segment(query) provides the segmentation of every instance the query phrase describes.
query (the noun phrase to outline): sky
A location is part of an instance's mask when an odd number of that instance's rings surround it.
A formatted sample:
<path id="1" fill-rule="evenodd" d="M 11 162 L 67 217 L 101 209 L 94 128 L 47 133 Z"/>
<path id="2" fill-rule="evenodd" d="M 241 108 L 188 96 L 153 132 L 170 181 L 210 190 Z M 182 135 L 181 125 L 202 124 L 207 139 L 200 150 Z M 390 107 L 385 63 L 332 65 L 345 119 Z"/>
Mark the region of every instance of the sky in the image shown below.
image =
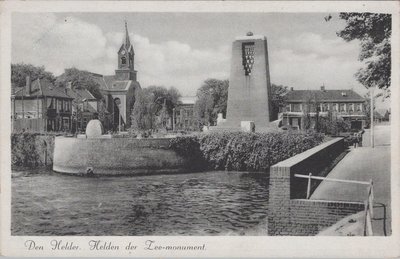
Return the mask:
<path id="1" fill-rule="evenodd" d="M 326 22 L 324 18 L 329 13 L 145 13 L 140 13 L 14 13 L 12 17 L 12 63 L 28 63 L 39 66 L 45 66 L 46 70 L 53 72 L 56 76 L 62 74 L 65 68 L 74 67 L 99 74 L 112 75 L 117 67 L 117 52 L 122 43 L 124 35 L 124 21 L 126 20 L 135 51 L 135 68 L 138 72 L 138 80 L 143 88 L 151 85 L 174 86 L 184 95 L 195 95 L 196 91 L 207 78 L 229 79 L 231 46 L 236 37 L 245 35 L 249 30 L 257 35 L 267 36 L 271 82 L 299 89 L 319 89 L 321 85 L 325 85 L 326 89 L 352 89 L 364 95 L 366 89 L 355 80 L 354 73 L 363 65 L 358 59 L 360 47 L 358 41 L 346 42 L 335 34 L 346 25 L 334 12 L 330 21 Z"/>

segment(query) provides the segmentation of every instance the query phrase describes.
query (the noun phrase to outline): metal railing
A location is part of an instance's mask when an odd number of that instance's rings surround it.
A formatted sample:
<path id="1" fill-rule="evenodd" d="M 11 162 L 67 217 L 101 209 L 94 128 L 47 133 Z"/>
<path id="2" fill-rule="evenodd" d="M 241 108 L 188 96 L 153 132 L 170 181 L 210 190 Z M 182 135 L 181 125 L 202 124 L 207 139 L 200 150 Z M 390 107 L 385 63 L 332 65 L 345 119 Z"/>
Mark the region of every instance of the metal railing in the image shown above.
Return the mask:
<path id="1" fill-rule="evenodd" d="M 372 236 L 373 234 L 372 225 L 374 196 L 373 191 L 373 183 L 372 179 L 369 181 L 364 181 L 350 180 L 331 178 L 317 176 L 313 176 L 310 172 L 308 175 L 298 174 L 294 174 L 295 177 L 308 179 L 307 189 L 307 193 L 306 198 L 309 199 L 311 195 L 311 180 L 329 181 L 333 182 L 350 183 L 357 184 L 368 185 L 368 193 L 367 198 L 364 202 L 364 236 Z"/>

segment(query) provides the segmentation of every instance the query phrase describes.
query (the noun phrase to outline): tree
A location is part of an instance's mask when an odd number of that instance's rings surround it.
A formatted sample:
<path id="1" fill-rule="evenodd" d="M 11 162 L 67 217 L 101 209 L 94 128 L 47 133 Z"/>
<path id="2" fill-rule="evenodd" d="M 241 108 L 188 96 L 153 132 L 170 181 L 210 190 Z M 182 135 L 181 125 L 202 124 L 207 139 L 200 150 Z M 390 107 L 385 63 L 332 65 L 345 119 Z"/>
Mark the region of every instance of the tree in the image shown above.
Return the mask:
<path id="1" fill-rule="evenodd" d="M 194 113 L 198 120 L 200 125 L 215 125 L 217 119 L 218 113 L 222 113 L 225 118 L 226 114 L 228 94 L 229 80 L 206 79 L 203 84 L 197 91 L 197 100 L 194 106 Z"/>
<path id="2" fill-rule="evenodd" d="M 100 91 L 100 85 L 93 78 L 90 72 L 76 69 L 77 68 L 68 68 L 70 69 L 65 69 L 64 73 L 62 75 L 58 76 L 55 82 L 56 86 L 62 87 L 66 87 L 69 82 L 71 82 L 71 85 L 73 89 L 77 88 L 78 89 L 87 89 L 95 98 L 100 99 L 103 97 Z"/>
<path id="3" fill-rule="evenodd" d="M 146 88 L 146 91 L 153 94 L 153 102 L 157 104 L 156 109 L 156 113 L 159 113 L 165 103 L 165 109 L 168 115 L 172 115 L 173 110 L 176 106 L 178 102 L 181 95 L 178 90 L 174 87 L 167 88 L 163 86 L 150 86 Z"/>
<path id="4" fill-rule="evenodd" d="M 29 64 L 20 63 L 16 64 L 11 64 L 11 81 L 13 86 L 18 87 L 24 87 L 26 83 L 26 77 L 30 75 L 31 81 L 33 81 L 39 78 L 41 79 L 44 78 L 48 80 L 53 83 L 54 83 L 56 79 L 52 73 L 47 71 L 46 71 L 44 66 L 36 66 Z"/>
<path id="5" fill-rule="evenodd" d="M 271 105 L 272 109 L 271 116 L 271 121 L 278 119 L 278 114 L 280 110 L 280 108 L 284 107 L 286 104 L 286 94 L 288 91 L 288 87 L 286 86 L 273 84 L 272 82 L 271 87 Z"/>
<path id="6" fill-rule="evenodd" d="M 337 114 L 332 112 L 333 111 L 327 111 L 327 116 L 321 117 L 319 119 L 319 130 L 317 131 L 330 135 L 335 135 L 339 134 L 340 131 L 344 132 L 349 131 L 350 127 L 349 123 L 343 120 L 343 118 L 337 116 Z"/>
<path id="7" fill-rule="evenodd" d="M 358 71 L 355 75 L 358 81 L 366 87 L 371 87 L 376 86 L 381 89 L 389 91 L 388 96 L 390 95 L 391 73 L 391 45 L 390 41 L 391 35 L 391 14 L 366 13 L 340 13 L 339 17 L 346 21 L 346 27 L 336 34 L 348 42 L 356 39 L 360 41 L 361 50 L 359 56 L 359 60 L 365 63 L 365 66 Z"/>
<path id="8" fill-rule="evenodd" d="M 132 129 L 137 130 L 154 130 L 162 128 L 164 125 L 164 121 L 170 117 L 172 117 L 173 108 L 175 108 L 177 104 L 180 97 L 180 93 L 176 88 L 172 87 L 168 89 L 164 87 L 160 86 L 152 86 L 145 88 L 138 91 L 135 97 L 135 102 L 131 113 Z"/>
<path id="9" fill-rule="evenodd" d="M 132 111 L 131 115 L 132 129 L 137 130 L 148 130 L 154 128 L 155 120 L 155 115 L 153 97 L 148 89 L 142 89 L 136 92 L 135 101 Z"/>

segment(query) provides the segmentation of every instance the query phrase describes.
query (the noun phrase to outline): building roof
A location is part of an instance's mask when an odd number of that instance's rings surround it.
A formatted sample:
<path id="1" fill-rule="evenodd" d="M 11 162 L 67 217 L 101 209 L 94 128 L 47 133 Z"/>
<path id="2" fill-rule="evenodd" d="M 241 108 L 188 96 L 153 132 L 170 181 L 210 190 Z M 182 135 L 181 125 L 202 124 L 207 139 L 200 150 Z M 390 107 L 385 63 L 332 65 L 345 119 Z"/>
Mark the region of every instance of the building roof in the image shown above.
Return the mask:
<path id="1" fill-rule="evenodd" d="M 289 102 L 303 102 L 311 98 L 319 101 L 328 102 L 363 102 L 366 100 L 358 94 L 352 90 L 290 90 L 286 95 L 286 100 Z"/>
<path id="2" fill-rule="evenodd" d="M 97 100 L 87 89 L 79 88 L 72 89 L 68 88 L 66 88 L 67 94 L 72 97 L 73 97 L 75 101 L 79 102 L 84 100 L 85 99 L 90 101 L 91 100 L 95 101 L 96 100 Z"/>
<path id="3" fill-rule="evenodd" d="M 113 91 L 127 91 L 130 87 L 132 84 L 136 89 L 136 87 L 140 87 L 139 83 L 137 81 L 129 80 L 116 80 L 114 75 L 107 75 L 103 76 L 96 74 L 92 74 L 92 78 L 100 85 L 100 89 L 102 90 Z"/>
<path id="4" fill-rule="evenodd" d="M 374 111 L 382 116 L 384 116 L 388 113 L 390 112 L 386 109 L 377 109 Z"/>
<path id="5" fill-rule="evenodd" d="M 24 87 L 20 89 L 15 91 L 15 97 L 22 97 L 26 98 L 31 97 L 55 97 L 67 99 L 74 99 L 66 93 L 65 88 L 59 87 L 55 87 L 51 82 L 46 79 L 37 79 L 31 83 L 31 92 L 29 93 L 27 92 L 26 87 Z"/>
<path id="6" fill-rule="evenodd" d="M 179 102 L 182 104 L 195 104 L 195 103 L 197 99 L 197 97 L 195 96 L 183 96 L 179 98 Z"/>
<path id="7" fill-rule="evenodd" d="M 97 113 L 97 110 L 93 108 L 90 104 L 86 105 L 84 108 L 84 112 Z"/>

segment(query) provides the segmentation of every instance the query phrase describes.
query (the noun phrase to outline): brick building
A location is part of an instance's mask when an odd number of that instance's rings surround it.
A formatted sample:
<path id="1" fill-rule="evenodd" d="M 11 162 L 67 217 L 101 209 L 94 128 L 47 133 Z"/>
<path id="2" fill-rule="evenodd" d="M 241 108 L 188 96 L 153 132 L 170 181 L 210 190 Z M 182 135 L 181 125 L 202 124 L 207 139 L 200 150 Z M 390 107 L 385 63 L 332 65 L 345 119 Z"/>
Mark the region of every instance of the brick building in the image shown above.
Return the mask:
<path id="1" fill-rule="evenodd" d="M 294 128 L 303 129 L 306 116 L 311 118 L 311 125 L 314 126 L 316 121 L 317 115 L 321 117 L 327 117 L 329 114 L 338 118 L 342 118 L 351 123 L 351 129 L 360 129 L 365 127 L 366 122 L 365 99 L 352 90 L 326 90 L 323 85 L 320 90 L 293 90 L 293 87 L 286 95 L 286 106 L 282 108 L 279 116 L 282 120 L 282 125 L 289 125 Z"/>
<path id="2" fill-rule="evenodd" d="M 19 131 L 24 130 L 40 132 L 53 131 L 70 131 L 71 127 L 72 103 L 73 97 L 70 97 L 66 92 L 65 88 L 55 87 L 51 82 L 46 79 L 38 79 L 32 82 L 29 76 L 26 79 L 26 85 L 21 89 L 16 89 L 16 92 L 11 96 L 12 106 L 12 125 L 13 131 Z"/>
<path id="3" fill-rule="evenodd" d="M 102 75 L 93 73 L 92 75 L 94 79 L 100 86 L 100 91 L 104 97 L 104 104 L 109 115 L 108 118 L 108 122 L 106 128 L 117 130 L 117 129 L 124 130 L 130 127 L 131 123 L 130 118 L 131 113 L 135 100 L 135 92 L 141 88 L 139 83 L 137 80 L 137 72 L 134 68 L 134 50 L 129 37 L 127 25 L 125 22 L 125 38 L 117 53 L 118 68 L 115 71 L 115 75 Z"/>
<path id="4" fill-rule="evenodd" d="M 179 101 L 177 106 L 174 111 L 175 125 L 175 129 L 177 130 L 181 130 L 194 131 L 199 130 L 199 127 L 198 122 L 195 118 L 194 113 L 194 105 L 196 101 L 196 97 L 191 96 L 187 96 L 185 97 L 181 97 Z"/>

